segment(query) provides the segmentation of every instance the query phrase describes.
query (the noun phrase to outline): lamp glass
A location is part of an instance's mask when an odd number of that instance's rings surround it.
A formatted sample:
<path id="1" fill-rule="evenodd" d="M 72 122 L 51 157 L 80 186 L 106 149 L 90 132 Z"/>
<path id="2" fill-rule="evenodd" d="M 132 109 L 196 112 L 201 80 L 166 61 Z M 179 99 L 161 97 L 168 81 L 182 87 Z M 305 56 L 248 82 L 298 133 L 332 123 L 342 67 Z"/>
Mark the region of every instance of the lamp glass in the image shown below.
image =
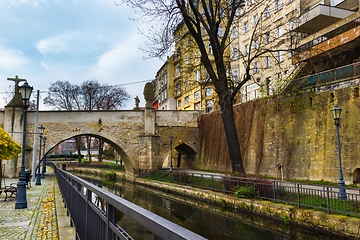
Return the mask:
<path id="1" fill-rule="evenodd" d="M 43 140 L 43 145 L 46 145 L 46 142 L 47 138 L 48 137 L 44 136 L 42 142 Z"/>
<path id="2" fill-rule="evenodd" d="M 32 87 L 26 82 L 21 86 L 19 87 L 21 95 L 23 100 L 29 100 L 30 97 L 33 89 L 33 87 Z"/>
<path id="3" fill-rule="evenodd" d="M 342 109 L 336 106 L 331 110 L 334 120 L 336 120 L 340 119 L 340 117 Z"/>
<path id="4" fill-rule="evenodd" d="M 41 126 L 38 127 L 40 136 L 42 136 L 42 135 L 44 132 L 45 127 L 41 125 Z"/>

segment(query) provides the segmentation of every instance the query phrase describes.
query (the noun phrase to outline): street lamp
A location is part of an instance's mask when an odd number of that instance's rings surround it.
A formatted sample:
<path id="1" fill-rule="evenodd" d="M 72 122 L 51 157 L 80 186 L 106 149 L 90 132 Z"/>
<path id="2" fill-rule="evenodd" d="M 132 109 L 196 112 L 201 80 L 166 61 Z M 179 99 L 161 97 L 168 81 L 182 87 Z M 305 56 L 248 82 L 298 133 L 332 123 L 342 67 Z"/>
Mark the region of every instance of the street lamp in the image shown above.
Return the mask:
<path id="1" fill-rule="evenodd" d="M 19 87 L 22 98 L 24 111 L 23 124 L 23 131 L 22 150 L 22 154 L 21 169 L 18 182 L 17 185 L 18 188 L 16 201 L 15 205 L 15 209 L 20 209 L 27 208 L 26 189 L 26 185 L 25 164 L 25 155 L 26 135 L 27 109 L 29 105 L 29 99 L 31 95 L 31 93 L 33 89 L 26 81 L 21 87 Z"/>
<path id="2" fill-rule="evenodd" d="M 170 172 L 171 174 L 173 170 L 172 161 L 172 144 L 173 136 L 171 135 L 169 136 L 170 142 Z"/>
<path id="3" fill-rule="evenodd" d="M 338 152 L 339 170 L 339 179 L 338 183 L 339 189 L 338 198 L 341 200 L 346 200 L 347 198 L 346 193 L 345 184 L 343 176 L 341 158 L 341 149 L 339 133 L 340 117 L 342 109 L 338 107 L 335 105 L 333 109 L 331 109 L 331 111 L 336 127 L 337 142 L 338 148 L 337 147 Z"/>
<path id="4" fill-rule="evenodd" d="M 39 159 L 38 170 L 36 176 L 36 180 L 35 185 L 41 185 L 41 175 L 40 171 L 41 155 L 42 141 L 43 135 L 45 128 L 45 127 L 41 125 L 42 126 L 38 127 L 39 131 L 40 142 L 39 155 Z"/>
<path id="5" fill-rule="evenodd" d="M 43 159 L 42 170 L 41 178 L 45 178 L 46 168 L 46 156 L 45 147 L 47 138 L 45 135 L 43 138 L 43 151 L 44 155 Z"/>

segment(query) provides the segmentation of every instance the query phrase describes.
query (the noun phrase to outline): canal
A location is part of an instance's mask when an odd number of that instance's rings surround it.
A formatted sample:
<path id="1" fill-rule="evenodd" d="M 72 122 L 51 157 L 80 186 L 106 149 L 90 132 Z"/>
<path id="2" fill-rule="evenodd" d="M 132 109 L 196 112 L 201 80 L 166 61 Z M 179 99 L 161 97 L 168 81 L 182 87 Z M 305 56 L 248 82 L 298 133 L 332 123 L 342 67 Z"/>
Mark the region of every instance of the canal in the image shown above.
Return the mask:
<path id="1" fill-rule="evenodd" d="M 286 218 L 284 221 L 278 222 L 268 218 L 249 213 L 236 211 L 227 208 L 193 200 L 194 199 L 185 199 L 181 196 L 167 194 L 158 192 L 154 190 L 126 182 L 117 182 L 116 184 L 88 177 L 80 176 L 88 181 L 144 208 L 202 236 L 209 239 L 224 240 L 228 239 L 261 240 L 272 240 L 289 239 L 293 240 L 308 239 L 316 240 L 335 239 L 337 238 L 324 232 L 316 231 L 314 229 L 302 228 L 298 226 L 294 226 L 286 223 Z M 140 225 L 119 211 L 117 215 L 118 224 L 135 239 L 160 239 L 144 227 Z"/>

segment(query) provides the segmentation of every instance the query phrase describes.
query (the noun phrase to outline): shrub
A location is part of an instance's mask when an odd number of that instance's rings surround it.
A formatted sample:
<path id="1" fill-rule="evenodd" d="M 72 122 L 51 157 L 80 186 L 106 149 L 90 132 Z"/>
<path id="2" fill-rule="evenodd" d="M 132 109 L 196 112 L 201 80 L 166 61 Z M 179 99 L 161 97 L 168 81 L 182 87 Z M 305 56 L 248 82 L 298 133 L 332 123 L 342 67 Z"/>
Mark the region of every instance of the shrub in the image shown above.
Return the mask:
<path id="1" fill-rule="evenodd" d="M 253 198 L 254 196 L 254 188 L 251 186 L 236 186 L 234 189 L 234 193 L 236 197 L 241 198 Z"/>

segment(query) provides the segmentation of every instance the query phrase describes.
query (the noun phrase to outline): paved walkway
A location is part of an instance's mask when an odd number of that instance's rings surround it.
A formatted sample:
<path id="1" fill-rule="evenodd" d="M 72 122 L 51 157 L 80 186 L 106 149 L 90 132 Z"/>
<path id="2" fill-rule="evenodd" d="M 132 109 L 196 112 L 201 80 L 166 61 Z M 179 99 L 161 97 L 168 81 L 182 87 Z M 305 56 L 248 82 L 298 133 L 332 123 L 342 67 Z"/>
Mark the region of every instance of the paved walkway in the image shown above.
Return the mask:
<path id="1" fill-rule="evenodd" d="M 27 208 L 23 209 L 15 209 L 16 198 L 9 198 L 5 201 L 5 193 L 1 193 L 0 198 L 0 239 L 6 240 L 10 240 L 14 239 L 18 240 L 27 239 L 61 239 L 59 240 L 75 239 L 75 234 L 74 229 L 70 227 L 70 220 L 66 213 L 58 185 L 52 168 L 47 168 L 47 173 L 43 179 L 41 179 L 41 185 L 35 185 L 35 182 L 31 182 L 31 187 L 27 189 L 26 193 L 27 199 Z M 18 179 L 14 178 L 12 179 L 5 179 L 5 184 L 7 187 L 11 183 L 17 183 Z M 2 188 L 4 185 L 4 180 L 2 180 Z"/>

